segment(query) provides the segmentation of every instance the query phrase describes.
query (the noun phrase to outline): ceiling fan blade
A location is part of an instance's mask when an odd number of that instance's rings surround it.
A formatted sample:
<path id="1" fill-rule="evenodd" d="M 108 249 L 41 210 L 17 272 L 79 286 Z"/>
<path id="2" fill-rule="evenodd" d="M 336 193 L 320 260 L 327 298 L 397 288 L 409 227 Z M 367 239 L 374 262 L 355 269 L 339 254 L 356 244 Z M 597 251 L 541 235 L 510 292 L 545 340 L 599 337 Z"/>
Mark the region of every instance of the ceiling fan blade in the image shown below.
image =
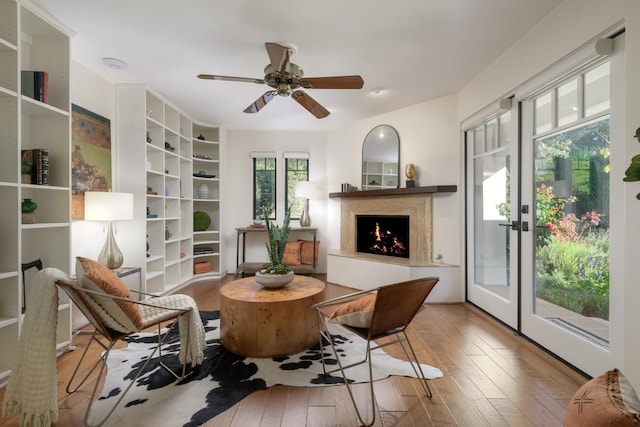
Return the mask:
<path id="1" fill-rule="evenodd" d="M 272 67 L 274 71 L 282 72 L 286 72 L 288 67 L 287 68 L 290 58 L 290 51 L 287 47 L 274 43 L 270 42 L 266 42 L 265 45 Z"/>
<path id="2" fill-rule="evenodd" d="M 245 82 L 255 83 L 260 84 L 265 84 L 264 80 L 255 78 L 249 78 L 229 76 L 216 75 L 204 74 L 199 74 L 197 77 L 201 79 L 216 80 L 226 81 Z"/>
<path id="3" fill-rule="evenodd" d="M 327 117 L 330 113 L 330 112 L 310 96 L 301 90 L 296 90 L 290 96 L 306 109 L 319 119 Z"/>
<path id="4" fill-rule="evenodd" d="M 310 89 L 362 89 L 364 82 L 360 75 L 353 75 L 351 76 L 318 77 L 305 78 L 301 79 L 300 83 L 302 87 Z"/>
<path id="5" fill-rule="evenodd" d="M 265 93 L 253 103 L 244 110 L 245 113 L 256 113 L 259 111 L 278 94 L 274 91 L 269 91 Z"/>

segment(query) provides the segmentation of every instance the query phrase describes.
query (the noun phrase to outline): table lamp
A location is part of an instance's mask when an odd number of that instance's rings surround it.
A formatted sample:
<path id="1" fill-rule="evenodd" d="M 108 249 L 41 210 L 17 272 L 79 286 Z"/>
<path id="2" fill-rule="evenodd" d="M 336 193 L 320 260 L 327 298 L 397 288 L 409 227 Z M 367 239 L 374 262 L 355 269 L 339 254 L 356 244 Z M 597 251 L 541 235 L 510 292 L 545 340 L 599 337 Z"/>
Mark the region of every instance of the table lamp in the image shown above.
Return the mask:
<path id="1" fill-rule="evenodd" d="M 115 269 L 121 267 L 123 263 L 123 257 L 122 253 L 118 247 L 114 236 L 112 223 L 116 221 L 129 220 L 133 220 L 133 194 L 129 193 L 105 192 L 85 192 L 85 220 L 96 221 L 108 221 L 108 227 L 107 238 L 101 251 L 98 257 L 98 261 L 110 269 Z"/>
<path id="2" fill-rule="evenodd" d="M 309 199 L 317 199 L 319 196 L 319 189 L 317 183 L 309 181 L 297 181 L 295 187 L 295 194 L 296 198 L 304 198 L 305 200 L 303 211 L 300 218 L 299 223 L 300 227 L 309 227 L 311 224 L 311 219 L 309 213 Z"/>

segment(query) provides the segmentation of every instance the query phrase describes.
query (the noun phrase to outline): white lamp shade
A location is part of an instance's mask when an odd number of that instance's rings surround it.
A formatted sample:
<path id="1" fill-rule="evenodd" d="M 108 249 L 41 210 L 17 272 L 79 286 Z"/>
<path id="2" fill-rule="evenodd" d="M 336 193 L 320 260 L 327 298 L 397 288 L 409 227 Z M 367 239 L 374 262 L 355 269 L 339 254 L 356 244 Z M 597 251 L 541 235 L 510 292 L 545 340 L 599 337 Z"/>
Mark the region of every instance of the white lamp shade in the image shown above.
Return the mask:
<path id="1" fill-rule="evenodd" d="M 319 186 L 316 182 L 308 181 L 297 181 L 295 187 L 295 194 L 296 198 L 316 199 L 320 198 Z"/>
<path id="2" fill-rule="evenodd" d="M 133 220 L 133 193 L 103 192 L 85 192 L 85 220 L 100 221 L 108 221 Z"/>

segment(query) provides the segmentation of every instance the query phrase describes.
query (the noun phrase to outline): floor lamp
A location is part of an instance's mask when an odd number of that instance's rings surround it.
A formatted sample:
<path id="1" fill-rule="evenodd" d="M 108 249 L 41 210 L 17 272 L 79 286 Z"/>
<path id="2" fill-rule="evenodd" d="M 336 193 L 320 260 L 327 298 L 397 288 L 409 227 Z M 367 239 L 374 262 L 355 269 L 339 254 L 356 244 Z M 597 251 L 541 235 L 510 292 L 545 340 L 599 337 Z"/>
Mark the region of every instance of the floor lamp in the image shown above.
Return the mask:
<path id="1" fill-rule="evenodd" d="M 299 225 L 302 227 L 309 227 L 311 224 L 311 219 L 309 213 L 309 199 L 318 199 L 319 191 L 317 183 L 309 181 L 297 181 L 295 187 L 295 198 L 303 198 L 305 199 L 303 211 L 299 220 Z"/>
<path id="2" fill-rule="evenodd" d="M 105 192 L 85 192 L 85 220 L 96 221 L 108 221 L 108 227 L 107 237 L 103 247 L 98 257 L 98 261 L 110 269 L 115 269 L 121 267 L 123 263 L 123 257 L 122 253 L 118 247 L 113 232 L 113 221 L 133 220 L 133 194 L 129 193 Z"/>

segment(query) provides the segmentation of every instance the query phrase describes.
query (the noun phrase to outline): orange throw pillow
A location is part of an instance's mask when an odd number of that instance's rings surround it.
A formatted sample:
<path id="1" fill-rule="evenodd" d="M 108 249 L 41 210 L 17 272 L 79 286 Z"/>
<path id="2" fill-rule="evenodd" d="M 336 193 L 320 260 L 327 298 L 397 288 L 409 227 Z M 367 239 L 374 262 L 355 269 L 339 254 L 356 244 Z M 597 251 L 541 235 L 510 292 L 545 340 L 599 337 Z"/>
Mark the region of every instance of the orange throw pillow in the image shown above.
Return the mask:
<path id="1" fill-rule="evenodd" d="M 95 284 L 104 292 L 110 295 L 133 300 L 134 299 L 125 283 L 114 273 L 105 266 L 96 261 L 81 257 L 76 257 L 81 265 L 85 277 Z M 143 327 L 142 317 L 137 304 L 119 300 L 114 301 L 139 330 Z"/>
<path id="2" fill-rule="evenodd" d="M 612 369 L 590 380 L 580 387 L 572 398 L 566 413 L 564 427 L 593 427 L 600 426 L 623 427 L 640 426 L 640 403 L 632 386 L 618 369 Z"/>
<path id="3" fill-rule="evenodd" d="M 300 253 L 300 263 L 304 265 L 314 265 L 314 248 L 313 241 L 304 240 L 300 240 L 301 244 L 302 242 Z M 315 250 L 315 265 L 317 265 L 318 258 L 319 252 L 319 247 L 320 241 L 316 241 Z"/>
<path id="4" fill-rule="evenodd" d="M 337 307 L 329 317 L 329 321 L 335 322 L 354 327 L 364 328 L 368 328 L 371 322 L 377 294 L 367 294 L 367 295 L 347 302 Z"/>
<path id="5" fill-rule="evenodd" d="M 297 266 L 301 264 L 300 258 L 300 254 L 301 242 L 297 241 L 298 242 L 287 242 L 285 248 L 282 261 L 283 263 L 289 266 Z"/>

